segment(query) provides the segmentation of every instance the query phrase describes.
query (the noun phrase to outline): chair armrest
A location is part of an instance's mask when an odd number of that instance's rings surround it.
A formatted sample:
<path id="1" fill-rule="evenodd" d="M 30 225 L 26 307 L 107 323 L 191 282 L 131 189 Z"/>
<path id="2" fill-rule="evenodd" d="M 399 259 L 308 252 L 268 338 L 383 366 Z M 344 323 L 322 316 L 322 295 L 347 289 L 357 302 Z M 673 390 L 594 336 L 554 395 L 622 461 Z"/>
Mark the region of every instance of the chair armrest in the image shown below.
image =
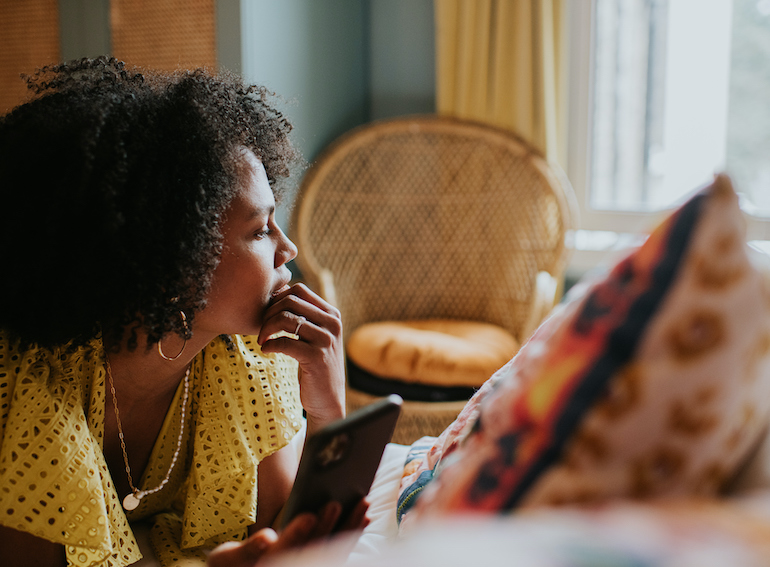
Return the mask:
<path id="1" fill-rule="evenodd" d="M 551 311 L 556 303 L 557 293 L 559 287 L 557 278 L 545 271 L 541 271 L 537 274 L 535 296 L 529 314 L 521 330 L 519 338 L 521 345 L 530 337 L 541 323 Z"/>
<path id="2" fill-rule="evenodd" d="M 327 269 L 322 269 L 320 272 L 320 294 L 324 300 L 337 307 L 336 292 L 333 279 L 333 275 L 331 271 Z"/>

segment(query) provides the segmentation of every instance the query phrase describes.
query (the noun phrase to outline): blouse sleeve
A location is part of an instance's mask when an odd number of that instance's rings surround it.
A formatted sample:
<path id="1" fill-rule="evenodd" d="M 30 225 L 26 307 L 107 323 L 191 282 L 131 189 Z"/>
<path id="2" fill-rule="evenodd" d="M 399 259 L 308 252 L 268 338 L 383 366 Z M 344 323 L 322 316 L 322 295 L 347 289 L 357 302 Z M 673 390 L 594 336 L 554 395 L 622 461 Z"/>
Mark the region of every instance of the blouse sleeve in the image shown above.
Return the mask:
<path id="1" fill-rule="evenodd" d="M 69 564 L 75 566 L 122 566 L 131 564 L 142 557 L 114 490 L 98 439 L 93 433 L 86 416 L 85 405 L 92 378 L 103 381 L 102 359 L 90 348 L 82 348 L 66 354 L 35 348 L 21 350 L 0 331 L 0 503 L 0 524 L 65 546 Z"/>
<path id="2" fill-rule="evenodd" d="M 221 340 L 215 340 L 205 349 L 193 443 L 193 456 L 185 503 L 181 547 L 185 549 L 198 546 L 223 533 L 234 533 L 255 522 L 257 507 L 257 468 L 260 461 L 285 446 L 302 427 L 302 408 L 299 400 L 298 369 L 297 362 L 287 356 L 262 353 L 255 337 L 234 336 L 235 348 L 229 351 Z"/>

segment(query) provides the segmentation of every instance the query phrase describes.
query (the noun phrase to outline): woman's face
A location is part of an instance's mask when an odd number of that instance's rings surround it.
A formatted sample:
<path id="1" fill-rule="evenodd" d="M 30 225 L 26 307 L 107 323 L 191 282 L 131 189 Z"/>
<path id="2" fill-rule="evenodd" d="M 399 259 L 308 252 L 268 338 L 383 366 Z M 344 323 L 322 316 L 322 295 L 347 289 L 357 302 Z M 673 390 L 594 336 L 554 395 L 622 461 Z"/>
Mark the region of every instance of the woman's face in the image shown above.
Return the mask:
<path id="1" fill-rule="evenodd" d="M 240 154 L 239 173 L 242 187 L 226 211 L 222 227 L 224 239 L 220 262 L 215 270 L 206 308 L 196 315 L 193 329 L 196 333 L 229 334 L 257 334 L 261 326 L 264 312 L 274 293 L 289 283 L 292 275 L 285 264 L 297 256 L 297 248 L 275 223 L 275 201 L 263 165 L 250 150 L 245 150 Z"/>

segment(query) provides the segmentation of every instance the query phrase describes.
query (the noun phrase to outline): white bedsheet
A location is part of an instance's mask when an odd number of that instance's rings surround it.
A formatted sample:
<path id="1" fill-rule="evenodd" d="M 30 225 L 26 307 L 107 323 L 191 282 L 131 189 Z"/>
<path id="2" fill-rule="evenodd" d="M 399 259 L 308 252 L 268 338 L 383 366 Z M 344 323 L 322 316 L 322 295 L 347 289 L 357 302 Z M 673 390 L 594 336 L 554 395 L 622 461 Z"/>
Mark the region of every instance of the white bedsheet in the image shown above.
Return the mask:
<path id="1" fill-rule="evenodd" d="M 368 515 L 370 522 L 359 539 L 351 554 L 350 561 L 357 560 L 373 554 L 379 554 L 389 540 L 397 536 L 396 505 L 399 487 L 404 465 L 404 461 L 409 448 L 405 445 L 389 444 L 386 448 L 368 497 L 370 505 Z"/>

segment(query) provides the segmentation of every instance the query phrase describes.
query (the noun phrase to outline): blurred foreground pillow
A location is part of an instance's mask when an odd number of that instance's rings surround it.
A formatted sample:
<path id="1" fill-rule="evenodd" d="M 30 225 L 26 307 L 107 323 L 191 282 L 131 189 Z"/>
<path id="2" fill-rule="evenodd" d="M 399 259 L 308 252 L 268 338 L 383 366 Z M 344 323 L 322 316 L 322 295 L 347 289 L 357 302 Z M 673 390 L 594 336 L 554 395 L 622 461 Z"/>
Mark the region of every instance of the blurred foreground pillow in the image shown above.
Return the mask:
<path id="1" fill-rule="evenodd" d="M 472 564 L 487 567 L 738 567 L 767 567 L 770 563 L 770 520 L 767 513 L 769 501 L 765 498 L 748 503 L 719 500 L 700 501 L 696 499 L 649 503 L 618 502 L 596 507 L 568 507 L 532 510 L 509 517 L 492 516 L 480 517 L 456 516 L 422 524 L 398 538 L 386 542 L 381 548 L 369 555 L 356 554 L 346 561 L 347 552 L 354 542 L 339 538 L 280 554 L 270 567 L 336 567 L 343 564 L 349 567 L 423 567 L 428 564 L 446 567 L 467 567 Z"/>
<path id="2" fill-rule="evenodd" d="M 603 280 L 578 286 L 563 305 L 544 323 L 514 359 L 496 373 L 428 452 L 407 468 L 398 505 L 401 516 L 417 502 L 410 515 L 433 516 L 462 511 L 508 511 L 519 507 L 600 501 L 609 499 L 714 494 L 730 479 L 765 430 L 770 412 L 770 320 L 770 291 L 763 275 L 751 264 L 745 240 L 744 221 L 728 177 L 718 176 L 714 183 L 696 195 L 659 226 L 641 247 L 617 264 Z"/>

